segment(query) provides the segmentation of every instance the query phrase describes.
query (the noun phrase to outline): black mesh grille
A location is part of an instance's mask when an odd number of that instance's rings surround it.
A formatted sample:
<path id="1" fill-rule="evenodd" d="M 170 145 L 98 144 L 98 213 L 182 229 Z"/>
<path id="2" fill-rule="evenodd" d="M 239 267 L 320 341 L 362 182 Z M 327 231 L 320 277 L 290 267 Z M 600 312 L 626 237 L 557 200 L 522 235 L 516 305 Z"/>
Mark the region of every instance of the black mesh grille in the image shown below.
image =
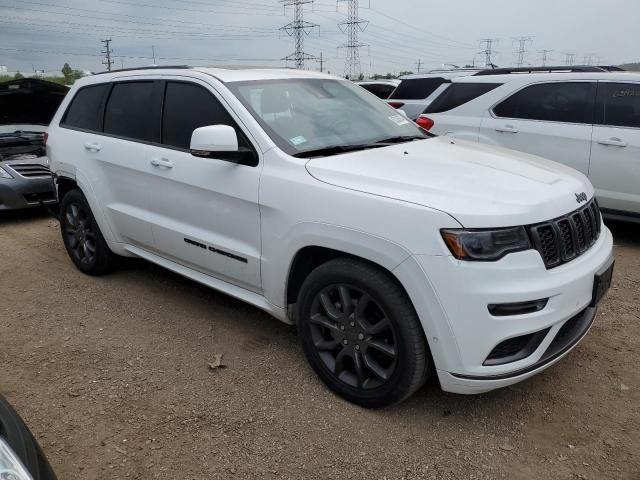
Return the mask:
<path id="1" fill-rule="evenodd" d="M 525 347 L 532 338 L 533 338 L 534 334 L 529 334 L 504 341 L 495 347 L 491 352 L 487 358 L 488 360 L 499 359 L 512 356 L 516 354 Z"/>
<path id="2" fill-rule="evenodd" d="M 595 200 L 591 200 L 586 206 L 565 216 L 546 222 L 529 227 L 534 246 L 540 253 L 547 268 L 553 268 L 572 260 L 586 251 L 598 240 L 601 229 L 601 218 L 599 209 Z"/>

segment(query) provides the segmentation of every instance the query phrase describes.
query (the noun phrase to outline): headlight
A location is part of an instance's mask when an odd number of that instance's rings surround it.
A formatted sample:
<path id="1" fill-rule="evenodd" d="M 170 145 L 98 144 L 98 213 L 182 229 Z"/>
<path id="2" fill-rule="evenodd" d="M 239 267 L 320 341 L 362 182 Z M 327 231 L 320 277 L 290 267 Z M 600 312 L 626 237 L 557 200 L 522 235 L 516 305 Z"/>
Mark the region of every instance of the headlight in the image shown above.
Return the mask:
<path id="1" fill-rule="evenodd" d="M 5 170 L 1 167 L 0 168 L 0 178 L 12 179 L 13 177 Z"/>
<path id="2" fill-rule="evenodd" d="M 33 478 L 24 467 L 18 458 L 4 440 L 4 439 L 0 437 L 0 480 L 33 480 Z"/>
<path id="3" fill-rule="evenodd" d="M 524 227 L 478 230 L 452 229 L 445 229 L 441 231 L 442 236 L 449 249 L 455 257 L 462 260 L 489 261 L 496 261 L 509 253 L 526 250 L 532 248 L 528 236 Z"/>

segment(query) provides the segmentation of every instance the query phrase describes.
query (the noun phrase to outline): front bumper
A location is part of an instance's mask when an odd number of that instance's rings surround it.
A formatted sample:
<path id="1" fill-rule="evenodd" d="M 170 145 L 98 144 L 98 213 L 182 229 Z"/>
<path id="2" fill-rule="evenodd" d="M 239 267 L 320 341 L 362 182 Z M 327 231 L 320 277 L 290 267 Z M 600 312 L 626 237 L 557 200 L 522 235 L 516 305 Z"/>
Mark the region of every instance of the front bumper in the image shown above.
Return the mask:
<path id="1" fill-rule="evenodd" d="M 41 202 L 46 205 L 56 204 L 56 198 L 55 189 L 52 176 L 48 177 L 39 177 L 27 178 L 18 174 L 8 165 L 3 164 L 3 168 L 14 177 L 10 179 L 0 178 L 0 211 L 15 210 L 36 207 L 40 206 Z"/>
<path id="2" fill-rule="evenodd" d="M 447 391 L 466 394 L 484 392 L 521 381 L 547 368 L 568 353 L 587 334 L 597 311 L 591 305 L 595 275 L 612 262 L 612 235 L 604 225 L 597 243 L 580 257 L 562 266 L 547 270 L 538 252 L 533 250 L 511 254 L 496 262 L 487 263 L 459 261 L 450 256 L 414 256 L 398 267 L 395 272 L 406 287 L 423 324 L 442 388 Z M 539 340 L 525 357 L 497 365 L 486 363 L 487 359 L 497 346 L 510 339 L 539 333 Z M 492 316 L 487 305 L 533 301 L 538 299 L 548 299 L 546 306 L 537 312 L 504 316 Z"/>

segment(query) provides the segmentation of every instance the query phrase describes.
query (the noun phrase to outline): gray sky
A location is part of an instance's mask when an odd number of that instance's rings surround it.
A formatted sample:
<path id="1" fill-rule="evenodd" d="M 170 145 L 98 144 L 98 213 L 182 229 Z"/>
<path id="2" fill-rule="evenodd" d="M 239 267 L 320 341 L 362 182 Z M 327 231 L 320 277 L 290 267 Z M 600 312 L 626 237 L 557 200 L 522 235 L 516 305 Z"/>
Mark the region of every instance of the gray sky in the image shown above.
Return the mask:
<path id="1" fill-rule="evenodd" d="M 294 51 L 293 40 L 277 29 L 292 20 L 293 8 L 284 9 L 277 0 L 0 0 L 0 65 L 6 65 L 10 71 L 31 71 L 32 67 L 57 72 L 66 60 L 75 68 L 97 71 L 104 69 L 100 62 L 101 38 L 111 38 L 117 68 L 152 64 L 152 44 L 159 64 L 249 64 L 284 65 L 279 59 Z M 564 62 L 566 52 L 576 52 L 576 63 L 582 63 L 585 55 L 592 55 L 592 61 L 613 64 L 640 60 L 640 0 L 451 0 L 447 2 L 426 0 L 369 0 L 360 0 L 360 16 L 370 22 L 360 37 L 361 42 L 371 45 L 360 50 L 362 71 L 382 73 L 415 70 L 419 57 L 427 69 L 450 63 L 461 65 L 473 61 L 484 63 L 484 57 L 478 55 L 480 38 L 499 38 L 493 61 L 502 67 L 515 64 L 513 36 L 535 36 L 526 56 L 527 63 L 540 64 L 542 49 L 552 50 L 550 63 L 559 64 Z M 324 54 L 330 72 L 343 73 L 345 51 L 336 48 L 347 40 L 336 24 L 345 19 L 345 5 L 337 11 L 334 0 L 315 0 L 315 4 L 305 6 L 305 20 L 321 26 L 305 37 L 305 52 L 314 55 Z M 319 63 L 307 61 L 306 68 L 319 69 Z"/>

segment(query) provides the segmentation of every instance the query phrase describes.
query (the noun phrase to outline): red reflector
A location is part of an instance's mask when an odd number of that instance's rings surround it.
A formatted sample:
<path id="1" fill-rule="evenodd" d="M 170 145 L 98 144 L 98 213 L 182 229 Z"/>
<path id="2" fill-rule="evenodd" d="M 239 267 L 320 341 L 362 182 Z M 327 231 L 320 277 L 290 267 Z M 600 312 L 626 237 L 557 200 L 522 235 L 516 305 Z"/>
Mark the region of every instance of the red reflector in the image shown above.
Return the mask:
<path id="1" fill-rule="evenodd" d="M 405 104 L 402 102 L 395 102 L 391 101 L 387 103 L 394 108 L 398 109 L 399 108 L 403 106 Z"/>
<path id="2" fill-rule="evenodd" d="M 416 121 L 417 124 L 424 129 L 428 131 L 434 126 L 434 122 L 433 120 L 429 118 L 424 116 L 420 116 Z"/>
<path id="3" fill-rule="evenodd" d="M 43 139 L 44 145 L 46 146 L 48 138 L 48 133 L 46 132 L 44 132 Z"/>

